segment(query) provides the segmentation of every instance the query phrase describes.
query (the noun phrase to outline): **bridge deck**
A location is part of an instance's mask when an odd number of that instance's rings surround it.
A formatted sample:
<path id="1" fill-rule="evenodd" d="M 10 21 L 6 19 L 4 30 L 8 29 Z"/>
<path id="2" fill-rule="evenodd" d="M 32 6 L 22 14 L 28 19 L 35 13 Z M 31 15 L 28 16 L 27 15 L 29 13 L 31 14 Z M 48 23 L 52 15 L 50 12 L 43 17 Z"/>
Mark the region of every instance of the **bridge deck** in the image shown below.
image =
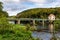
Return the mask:
<path id="1" fill-rule="evenodd" d="M 46 19 L 34 18 L 6 18 L 9 20 L 48 20 L 50 19 Z M 54 19 L 56 20 L 60 20 L 60 19 Z"/>

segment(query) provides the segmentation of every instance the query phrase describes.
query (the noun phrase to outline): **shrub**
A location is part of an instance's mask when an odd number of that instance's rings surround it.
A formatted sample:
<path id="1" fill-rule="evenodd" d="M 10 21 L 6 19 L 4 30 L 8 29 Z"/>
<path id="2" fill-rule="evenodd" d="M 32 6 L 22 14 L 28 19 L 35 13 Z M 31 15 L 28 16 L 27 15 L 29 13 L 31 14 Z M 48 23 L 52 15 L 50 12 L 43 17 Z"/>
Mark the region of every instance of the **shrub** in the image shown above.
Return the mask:
<path id="1" fill-rule="evenodd" d="M 35 40 L 31 35 L 31 31 L 26 29 L 26 26 L 24 26 L 16 24 L 9 24 L 6 18 L 4 17 L 2 18 L 0 18 L 0 40 Z"/>

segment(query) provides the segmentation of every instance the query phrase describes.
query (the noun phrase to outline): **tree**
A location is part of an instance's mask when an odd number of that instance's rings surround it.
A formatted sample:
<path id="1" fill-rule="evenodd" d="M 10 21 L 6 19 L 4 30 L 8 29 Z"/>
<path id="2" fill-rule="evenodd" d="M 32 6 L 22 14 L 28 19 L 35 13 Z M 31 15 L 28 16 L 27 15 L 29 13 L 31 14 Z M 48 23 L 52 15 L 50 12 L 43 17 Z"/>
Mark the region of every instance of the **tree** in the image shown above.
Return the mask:
<path id="1" fill-rule="evenodd" d="M 5 28 L 9 26 L 8 24 L 9 24 L 7 20 L 8 14 L 7 12 L 2 10 L 3 9 L 2 2 L 0 2 L 0 33 L 2 29 L 3 31 L 4 29 Z"/>
<path id="2" fill-rule="evenodd" d="M 8 17 L 8 13 L 5 11 L 3 11 L 3 7 L 2 4 L 4 3 L 0 2 L 0 18 L 3 17 Z"/>
<path id="3" fill-rule="evenodd" d="M 0 2 L 0 11 L 1 11 L 3 7 L 2 4 L 4 3 Z"/>

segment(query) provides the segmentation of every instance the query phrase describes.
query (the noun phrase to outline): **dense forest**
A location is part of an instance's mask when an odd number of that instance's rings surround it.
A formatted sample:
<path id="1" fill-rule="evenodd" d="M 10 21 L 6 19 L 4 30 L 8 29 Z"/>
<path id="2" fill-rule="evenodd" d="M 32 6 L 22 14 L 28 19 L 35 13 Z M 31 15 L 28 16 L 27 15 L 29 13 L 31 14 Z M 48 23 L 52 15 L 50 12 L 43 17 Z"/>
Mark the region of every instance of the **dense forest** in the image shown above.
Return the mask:
<path id="1" fill-rule="evenodd" d="M 19 18 L 47 18 L 49 14 L 53 14 L 57 17 L 55 18 L 60 18 L 60 7 L 56 7 L 58 8 L 36 8 L 25 10 L 22 12 L 18 13 L 16 17 Z"/>

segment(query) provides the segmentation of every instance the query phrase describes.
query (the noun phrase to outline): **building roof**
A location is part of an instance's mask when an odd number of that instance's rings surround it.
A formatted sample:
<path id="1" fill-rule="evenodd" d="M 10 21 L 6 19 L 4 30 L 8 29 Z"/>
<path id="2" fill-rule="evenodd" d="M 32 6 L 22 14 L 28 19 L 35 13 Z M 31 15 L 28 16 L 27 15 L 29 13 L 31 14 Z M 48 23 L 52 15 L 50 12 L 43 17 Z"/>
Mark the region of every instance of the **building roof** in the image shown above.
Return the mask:
<path id="1" fill-rule="evenodd" d="M 55 18 L 55 15 L 54 14 L 50 14 L 49 17 L 54 16 Z"/>

